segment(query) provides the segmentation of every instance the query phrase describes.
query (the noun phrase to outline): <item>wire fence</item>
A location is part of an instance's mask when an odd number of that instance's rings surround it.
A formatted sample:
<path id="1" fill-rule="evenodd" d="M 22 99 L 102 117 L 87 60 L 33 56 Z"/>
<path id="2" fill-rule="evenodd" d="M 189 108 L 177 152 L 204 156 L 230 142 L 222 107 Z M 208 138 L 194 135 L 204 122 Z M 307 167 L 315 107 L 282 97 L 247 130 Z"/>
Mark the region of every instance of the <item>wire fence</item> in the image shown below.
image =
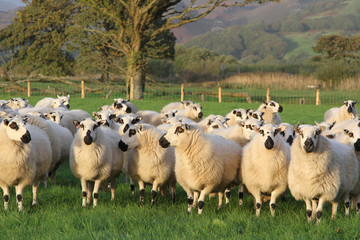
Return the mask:
<path id="1" fill-rule="evenodd" d="M 323 104 L 338 105 L 347 100 L 357 100 L 360 92 L 356 90 L 346 90 L 348 91 L 320 89 L 316 84 L 315 88 L 293 90 L 272 88 L 271 87 L 263 88 L 239 85 L 234 84 L 225 86 L 215 83 L 187 83 L 183 84 L 171 83 L 159 83 L 154 82 L 146 84 L 144 95 L 144 100 L 155 101 L 172 101 L 191 100 L 197 102 L 244 102 L 259 103 L 270 99 L 283 104 L 310 104 L 308 105 Z M 126 99 L 127 97 L 125 84 L 121 82 L 78 81 L 37 81 L 31 82 L 27 81 L 19 82 L 15 85 L 0 85 L 1 92 L 0 98 L 5 100 L 14 97 L 21 97 L 25 98 L 29 96 L 50 97 L 55 97 L 58 95 L 65 95 L 69 94 L 73 97 L 111 99 L 120 97 Z"/>

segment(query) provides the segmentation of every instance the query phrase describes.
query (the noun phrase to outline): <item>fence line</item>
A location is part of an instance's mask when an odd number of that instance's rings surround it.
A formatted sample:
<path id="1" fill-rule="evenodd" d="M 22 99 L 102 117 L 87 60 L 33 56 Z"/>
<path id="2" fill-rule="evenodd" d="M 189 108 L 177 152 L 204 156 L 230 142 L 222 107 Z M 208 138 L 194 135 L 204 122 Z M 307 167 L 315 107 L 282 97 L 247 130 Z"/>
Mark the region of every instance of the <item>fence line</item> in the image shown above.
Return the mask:
<path id="1" fill-rule="evenodd" d="M 285 90 L 269 88 L 264 89 L 260 88 L 246 88 L 240 85 L 239 86 L 231 85 L 231 87 L 217 86 L 206 86 L 193 83 L 181 84 L 174 84 L 166 83 L 164 84 L 156 83 L 146 85 L 144 96 L 144 100 L 155 100 L 177 101 L 192 100 L 198 102 L 210 101 L 223 102 L 258 102 L 267 101 L 271 99 L 284 104 L 309 104 L 313 105 L 328 104 L 334 104 L 339 105 L 346 100 L 358 100 L 358 92 L 354 91 L 341 91 L 317 89 L 297 90 Z M 103 98 L 108 99 L 121 97 L 126 99 L 126 90 L 124 84 L 112 83 L 102 83 L 87 81 L 81 81 L 81 84 L 72 84 L 52 82 L 23 81 L 19 84 L 20 88 L 8 86 L 1 86 L 0 99 L 10 98 L 16 96 L 22 97 L 29 96 L 57 97 L 55 95 L 65 95 L 69 94 L 73 97 L 90 98 Z"/>

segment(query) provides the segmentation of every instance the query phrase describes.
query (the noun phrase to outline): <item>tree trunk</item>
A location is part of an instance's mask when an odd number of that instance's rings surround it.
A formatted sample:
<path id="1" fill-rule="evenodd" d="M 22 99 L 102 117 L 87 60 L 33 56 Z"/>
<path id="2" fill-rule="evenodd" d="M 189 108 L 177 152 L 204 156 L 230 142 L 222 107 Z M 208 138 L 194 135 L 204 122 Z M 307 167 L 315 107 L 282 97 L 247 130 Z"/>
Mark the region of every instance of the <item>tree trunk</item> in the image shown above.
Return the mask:
<path id="1" fill-rule="evenodd" d="M 141 57 L 139 53 L 135 54 L 130 54 L 127 59 L 128 62 L 127 67 L 127 76 L 126 83 L 127 96 L 129 100 L 139 100 L 144 98 L 143 93 L 144 93 L 145 85 L 145 75 L 146 71 L 145 68 L 146 64 L 146 60 Z"/>

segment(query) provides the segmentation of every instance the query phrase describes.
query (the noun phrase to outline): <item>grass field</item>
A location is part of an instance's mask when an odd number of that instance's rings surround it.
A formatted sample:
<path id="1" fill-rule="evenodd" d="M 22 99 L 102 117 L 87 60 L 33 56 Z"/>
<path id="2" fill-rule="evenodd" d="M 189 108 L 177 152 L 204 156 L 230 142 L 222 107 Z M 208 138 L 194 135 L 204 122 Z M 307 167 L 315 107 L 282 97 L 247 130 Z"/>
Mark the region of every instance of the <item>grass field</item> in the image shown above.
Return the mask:
<path id="1" fill-rule="evenodd" d="M 349 217 L 344 216 L 343 204 L 340 204 L 336 220 L 330 220 L 331 209 L 329 203 L 325 207 L 322 222 L 318 225 L 306 222 L 305 203 L 295 201 L 290 195 L 285 202 L 279 200 L 276 212 L 277 216 L 272 218 L 267 204 L 263 204 L 261 217 L 256 218 L 251 196 L 245 196 L 244 205 L 238 206 L 237 189 L 233 189 L 230 204 L 217 211 L 217 199 L 206 199 L 203 215 L 199 216 L 194 210 L 191 215 L 186 214 L 187 202 L 185 193 L 179 185 L 177 189 L 177 201 L 173 204 L 170 196 L 158 196 L 156 206 L 150 207 L 151 196 L 149 187 L 146 191 L 144 206 L 139 203 L 139 194 L 137 190 L 135 195 L 131 195 L 129 183 L 124 183 L 122 175 L 118 180 L 118 190 L 114 201 L 110 201 L 110 193 L 100 192 L 98 207 L 94 208 L 90 206 L 85 209 L 81 207 L 81 189 L 79 180 L 74 177 L 69 168 L 69 164 L 65 163 L 61 166 L 57 175 L 57 185 L 51 185 L 46 189 L 41 185 L 38 195 L 38 203 L 37 207 L 31 207 L 32 196 L 30 187 L 26 188 L 24 195 L 24 212 L 17 212 L 14 188 L 11 192 L 9 210 L 5 212 L 0 204 L 0 239 L 191 239 L 318 239 L 360 239 L 360 231 L 359 227 L 360 217 L 352 210 Z M 284 105 L 284 111 L 281 115 L 283 121 L 293 123 L 308 123 L 312 124 L 316 121 L 322 121 L 323 114 L 331 105 L 314 106 L 310 105 Z M 258 104 L 220 103 L 206 102 L 202 104 L 205 116 L 211 113 L 224 115 L 234 108 L 240 107 L 247 108 L 257 108 Z M 71 98 L 71 109 L 80 108 L 89 112 L 96 111 L 97 107 L 111 103 L 111 100 L 99 99 L 87 99 Z M 162 101 L 134 101 L 140 109 L 158 110 L 168 102 Z M 40 97 L 31 97 L 29 102 L 34 105 Z"/>

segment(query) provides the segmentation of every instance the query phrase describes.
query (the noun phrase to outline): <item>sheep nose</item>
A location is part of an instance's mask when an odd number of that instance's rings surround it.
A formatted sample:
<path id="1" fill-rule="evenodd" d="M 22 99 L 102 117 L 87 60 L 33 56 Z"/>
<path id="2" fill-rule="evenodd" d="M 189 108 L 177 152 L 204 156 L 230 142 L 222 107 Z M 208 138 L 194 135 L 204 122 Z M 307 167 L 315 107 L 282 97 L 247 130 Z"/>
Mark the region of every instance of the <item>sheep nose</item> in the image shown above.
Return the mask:
<path id="1" fill-rule="evenodd" d="M 360 151 L 360 138 L 358 139 L 357 140 L 354 144 L 355 149 L 356 151 Z"/>
<path id="2" fill-rule="evenodd" d="M 352 112 L 352 107 L 350 105 L 347 110 L 349 114 L 350 113 Z"/>
<path id="3" fill-rule="evenodd" d="M 271 149 L 273 148 L 274 144 L 274 142 L 270 136 L 268 136 L 265 142 L 265 145 L 266 149 L 270 150 Z"/>
<path id="4" fill-rule="evenodd" d="M 90 134 L 92 133 L 90 132 L 92 131 L 88 130 L 86 136 L 84 138 L 84 142 L 86 145 L 90 145 L 93 141 L 93 139 Z"/>
<path id="5" fill-rule="evenodd" d="M 128 150 L 128 146 L 129 145 L 125 144 L 121 139 L 118 144 L 119 148 L 124 152 Z"/>
<path id="6" fill-rule="evenodd" d="M 161 147 L 166 148 L 170 146 L 170 142 L 165 138 L 165 133 L 159 140 L 159 145 L 160 143 Z"/>
<path id="7" fill-rule="evenodd" d="M 31 141 L 31 136 L 29 132 L 30 131 L 26 131 L 26 132 L 21 138 L 21 140 L 22 142 L 27 144 L 28 143 Z"/>
<path id="8" fill-rule="evenodd" d="M 70 105 L 68 104 L 64 106 L 68 107 L 66 108 L 69 109 L 70 107 Z"/>
<path id="9" fill-rule="evenodd" d="M 283 108 L 280 104 L 278 111 L 278 112 L 282 112 L 283 110 Z"/>
<path id="10" fill-rule="evenodd" d="M 314 144 L 312 140 L 311 139 L 307 139 L 304 144 L 304 147 L 306 148 L 304 148 L 307 153 L 309 153 L 313 151 L 314 149 Z"/>
<path id="11" fill-rule="evenodd" d="M 236 115 L 237 116 L 241 118 L 242 116 L 241 112 L 237 112 Z"/>
<path id="12" fill-rule="evenodd" d="M 131 113 L 131 109 L 132 108 L 128 107 L 127 106 L 126 113 Z"/>
<path id="13" fill-rule="evenodd" d="M 286 142 L 290 144 L 288 145 L 292 145 L 294 139 L 293 136 L 289 136 Z"/>
<path id="14" fill-rule="evenodd" d="M 202 118 L 203 117 L 203 113 L 201 112 L 198 114 L 198 118 Z"/>

